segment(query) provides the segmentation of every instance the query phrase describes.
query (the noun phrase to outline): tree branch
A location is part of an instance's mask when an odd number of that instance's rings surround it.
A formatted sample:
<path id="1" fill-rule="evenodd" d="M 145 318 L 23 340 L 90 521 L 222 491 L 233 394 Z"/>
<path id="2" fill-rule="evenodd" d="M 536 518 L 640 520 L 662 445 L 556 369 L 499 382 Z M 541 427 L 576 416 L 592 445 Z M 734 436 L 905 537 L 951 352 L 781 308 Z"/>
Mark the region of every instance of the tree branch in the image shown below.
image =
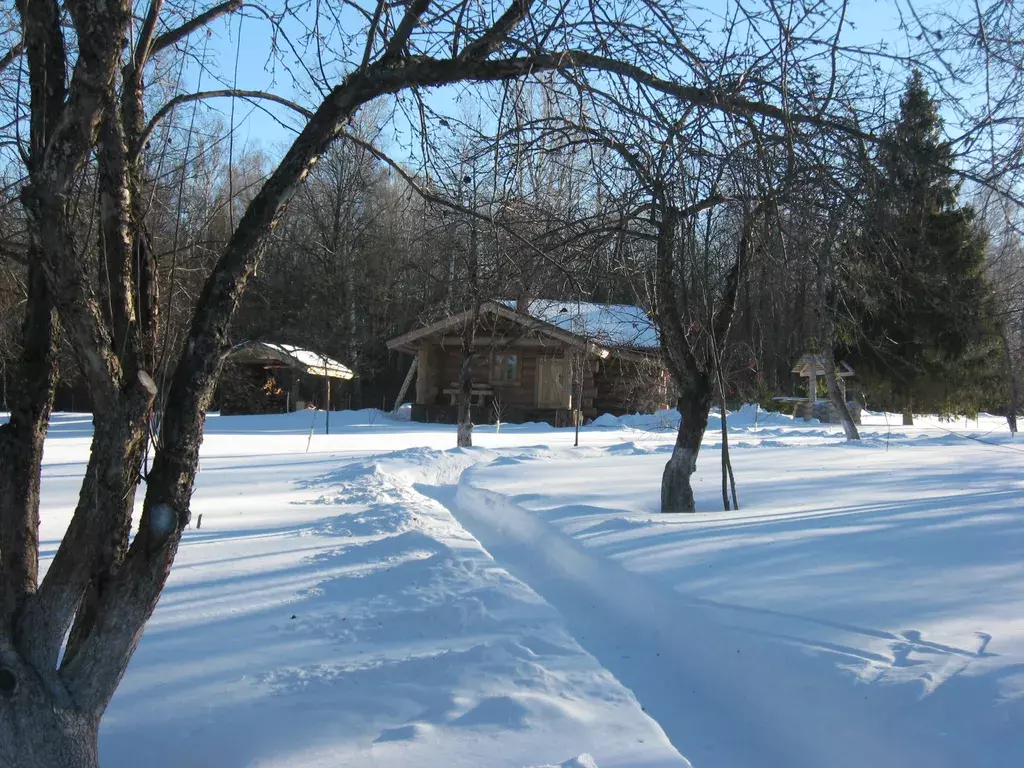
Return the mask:
<path id="1" fill-rule="evenodd" d="M 527 16 L 535 0 L 512 0 L 511 5 L 499 19 L 475 41 L 467 46 L 458 57 L 464 60 L 476 60 L 485 59 L 498 49 L 507 38 L 508 34 Z"/>
<path id="2" fill-rule="evenodd" d="M 0 428 L 0 515 L 0 638 L 12 638 L 12 620 L 37 586 L 40 466 L 57 371 L 56 361 L 57 323 L 52 301 L 37 257 L 29 261 L 26 309 L 21 333 L 22 351 L 20 363 L 21 380 L 13 398 L 9 421 Z"/>
<path id="3" fill-rule="evenodd" d="M 339 136 L 355 144 L 386 164 L 399 175 L 414 192 L 424 200 L 485 222 L 506 233 L 539 256 L 559 271 L 563 272 L 569 280 L 576 282 L 576 276 L 527 238 L 520 234 L 513 228 L 494 218 L 434 192 L 424 187 L 407 171 L 386 154 L 370 143 L 345 131 L 339 131 Z M 577 282 L 576 291 L 583 290 Z"/>
<path id="4" fill-rule="evenodd" d="M 20 41 L 12 46 L 0 59 L 0 74 L 21 55 L 24 49 L 24 44 Z"/>
<path id="5" fill-rule="evenodd" d="M 150 5 L 139 36 L 130 66 L 134 73 L 140 72 L 150 57 L 152 42 L 160 12 L 163 6 L 164 0 L 151 0 Z"/>
<path id="6" fill-rule="evenodd" d="M 429 7 L 430 0 L 412 0 L 392 38 L 387 47 L 381 60 L 381 64 L 386 64 L 399 58 L 420 19 Z"/>
<path id="7" fill-rule="evenodd" d="M 217 5 L 178 27 L 159 36 L 154 39 L 149 54 L 151 56 L 175 44 L 197 30 L 226 14 L 232 13 L 243 6 L 243 0 L 226 0 L 228 1 Z"/>
<path id="8" fill-rule="evenodd" d="M 137 152 L 141 153 L 151 138 L 159 123 L 179 105 L 195 101 L 227 97 L 268 100 L 283 105 L 302 115 L 308 119 L 313 117 L 314 113 L 290 100 L 272 93 L 263 91 L 234 89 L 221 89 L 219 90 L 198 92 L 176 96 L 161 107 L 145 127 L 140 135 Z M 136 160 L 138 156 L 133 156 L 131 160 Z"/>

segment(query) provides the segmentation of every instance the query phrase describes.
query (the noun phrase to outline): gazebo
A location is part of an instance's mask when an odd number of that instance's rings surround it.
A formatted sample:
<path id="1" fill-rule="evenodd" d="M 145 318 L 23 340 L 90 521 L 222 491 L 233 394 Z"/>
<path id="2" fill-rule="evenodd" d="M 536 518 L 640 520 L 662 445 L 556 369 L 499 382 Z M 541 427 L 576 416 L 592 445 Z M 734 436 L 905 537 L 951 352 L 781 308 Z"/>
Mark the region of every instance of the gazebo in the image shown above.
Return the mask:
<path id="1" fill-rule="evenodd" d="M 332 397 L 331 381 L 351 380 L 355 375 L 349 368 L 323 354 L 287 344 L 254 341 L 239 343 L 228 352 L 216 399 L 220 412 L 226 414 L 278 413 L 304 409 L 308 404 L 328 410 L 336 404 L 337 397 Z"/>
<path id="2" fill-rule="evenodd" d="M 823 359 L 820 355 L 805 352 L 792 367 L 792 372 L 807 380 L 807 397 L 778 397 L 774 400 L 794 403 L 794 416 L 801 416 L 805 421 L 815 417 L 821 421 L 831 423 L 838 420 L 832 412 L 832 406 L 829 400 L 819 401 L 817 395 L 817 379 L 826 375 Z M 846 388 L 845 379 L 855 375 L 854 369 L 843 360 L 835 364 L 837 381 L 844 400 L 846 400 Z M 856 424 L 860 422 L 860 407 L 858 403 L 847 401 Z"/>

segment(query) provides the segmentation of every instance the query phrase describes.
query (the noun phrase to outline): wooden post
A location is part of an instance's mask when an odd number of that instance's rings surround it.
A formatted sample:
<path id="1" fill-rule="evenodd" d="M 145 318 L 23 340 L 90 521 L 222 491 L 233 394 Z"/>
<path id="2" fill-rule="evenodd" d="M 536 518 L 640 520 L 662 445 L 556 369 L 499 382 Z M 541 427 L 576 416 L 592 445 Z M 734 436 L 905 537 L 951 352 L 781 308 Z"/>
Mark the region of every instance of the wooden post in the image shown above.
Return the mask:
<path id="1" fill-rule="evenodd" d="M 327 364 L 325 358 L 325 434 L 330 435 L 329 422 L 331 405 L 330 402 L 330 378 Z"/>
<path id="2" fill-rule="evenodd" d="M 579 436 L 580 428 L 583 416 L 583 410 L 584 378 L 583 369 L 585 362 L 585 352 L 579 352 L 574 356 L 575 368 L 575 374 L 573 383 L 576 384 L 576 393 L 572 404 L 574 408 L 575 432 L 574 447 L 579 447 Z"/>
<path id="3" fill-rule="evenodd" d="M 418 354 L 413 360 L 409 368 L 394 404 L 392 415 L 396 415 L 409 388 L 413 377 L 417 369 L 420 358 Z M 419 392 L 420 388 L 417 384 L 417 400 L 419 400 Z"/>

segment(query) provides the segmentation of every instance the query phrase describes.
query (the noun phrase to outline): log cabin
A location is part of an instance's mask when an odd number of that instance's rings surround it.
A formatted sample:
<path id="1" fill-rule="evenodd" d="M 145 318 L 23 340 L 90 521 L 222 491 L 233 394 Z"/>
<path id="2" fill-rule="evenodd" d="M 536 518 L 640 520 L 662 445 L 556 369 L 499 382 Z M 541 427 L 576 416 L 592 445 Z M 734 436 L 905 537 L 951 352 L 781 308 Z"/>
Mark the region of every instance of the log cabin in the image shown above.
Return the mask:
<path id="1" fill-rule="evenodd" d="M 578 418 L 591 419 L 602 413 L 649 412 L 666 406 L 668 378 L 661 364 L 658 332 L 646 313 L 640 307 L 545 299 L 495 300 L 482 301 L 476 318 L 472 309 L 449 316 L 390 340 L 388 348 L 415 356 L 416 386 L 411 418 L 417 422 L 456 423 L 464 340 L 471 339 L 472 421 L 478 424 L 541 421 L 556 426 L 568 426 Z"/>

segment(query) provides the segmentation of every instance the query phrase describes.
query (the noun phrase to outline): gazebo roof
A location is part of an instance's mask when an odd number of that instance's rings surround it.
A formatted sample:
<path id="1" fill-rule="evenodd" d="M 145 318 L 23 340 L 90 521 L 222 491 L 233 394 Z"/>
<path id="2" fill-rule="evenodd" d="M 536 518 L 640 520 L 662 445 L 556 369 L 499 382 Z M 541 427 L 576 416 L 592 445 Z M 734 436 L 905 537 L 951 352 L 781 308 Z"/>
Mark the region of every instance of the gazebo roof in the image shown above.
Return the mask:
<path id="1" fill-rule="evenodd" d="M 795 373 L 805 378 L 810 378 L 812 371 L 815 376 L 825 376 L 825 370 L 823 361 L 820 355 L 809 353 L 805 353 L 796 363 L 792 369 L 792 373 Z M 855 375 L 853 368 L 844 361 L 836 362 L 836 375 L 843 378 Z"/>
<path id="2" fill-rule="evenodd" d="M 309 375 L 324 376 L 334 379 L 348 380 L 354 378 L 354 373 L 344 365 L 322 354 L 291 345 L 256 341 L 247 341 L 234 346 L 228 354 L 228 359 L 238 363 L 248 364 L 283 365 Z"/>

